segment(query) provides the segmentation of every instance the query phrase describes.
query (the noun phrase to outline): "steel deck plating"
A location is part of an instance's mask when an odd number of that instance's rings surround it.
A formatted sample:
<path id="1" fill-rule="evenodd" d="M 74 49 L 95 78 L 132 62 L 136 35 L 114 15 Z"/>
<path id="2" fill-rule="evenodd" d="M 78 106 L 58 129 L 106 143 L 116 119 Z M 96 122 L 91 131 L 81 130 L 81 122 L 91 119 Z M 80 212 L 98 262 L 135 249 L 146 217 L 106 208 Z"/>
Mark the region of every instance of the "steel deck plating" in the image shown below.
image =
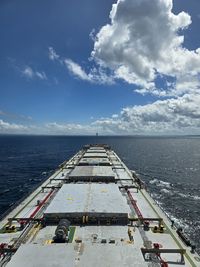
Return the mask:
<path id="1" fill-rule="evenodd" d="M 17 267 L 63 267 L 76 267 L 141 266 L 160 266 L 164 267 L 171 266 L 200 266 L 200 259 L 190 241 L 184 239 L 184 233 L 177 234 L 177 229 L 149 195 L 144 184 L 136 174 L 130 171 L 111 148 L 106 145 L 87 145 L 68 161 L 61 164 L 54 174 L 50 177 L 30 195 L 24 200 L 0 222 L 0 266 Z M 62 243 L 55 242 L 55 231 L 61 219 L 67 219 L 70 223 L 66 240 Z"/>

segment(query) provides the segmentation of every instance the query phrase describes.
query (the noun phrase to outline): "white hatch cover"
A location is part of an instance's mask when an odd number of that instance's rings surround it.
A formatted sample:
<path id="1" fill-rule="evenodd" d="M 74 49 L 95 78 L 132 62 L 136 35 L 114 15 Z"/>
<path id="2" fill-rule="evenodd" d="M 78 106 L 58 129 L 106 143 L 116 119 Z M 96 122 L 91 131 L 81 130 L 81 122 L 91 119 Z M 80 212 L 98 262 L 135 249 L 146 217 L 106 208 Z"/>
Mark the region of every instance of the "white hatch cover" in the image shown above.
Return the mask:
<path id="1" fill-rule="evenodd" d="M 117 185 L 115 184 L 104 184 L 91 183 L 87 184 L 64 184 L 50 204 L 44 213 L 46 218 L 60 218 L 81 217 L 86 214 L 93 217 L 104 217 L 108 218 L 113 217 L 128 218 L 128 213 L 130 213 L 130 209 L 127 203 L 126 199 L 121 193 Z"/>

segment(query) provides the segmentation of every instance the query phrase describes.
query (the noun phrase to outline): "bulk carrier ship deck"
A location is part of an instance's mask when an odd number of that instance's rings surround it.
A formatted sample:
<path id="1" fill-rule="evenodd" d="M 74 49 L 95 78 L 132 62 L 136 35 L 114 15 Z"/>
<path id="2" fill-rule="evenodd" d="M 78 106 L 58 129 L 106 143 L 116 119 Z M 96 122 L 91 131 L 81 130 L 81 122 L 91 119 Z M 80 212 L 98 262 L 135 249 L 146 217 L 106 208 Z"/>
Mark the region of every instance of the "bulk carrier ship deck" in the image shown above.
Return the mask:
<path id="1" fill-rule="evenodd" d="M 143 183 L 135 173 L 130 171 L 111 148 L 106 145 L 87 145 L 69 160 L 61 164 L 58 170 L 4 218 L 0 223 L 0 266 L 15 267 L 74 267 L 143 266 L 200 266 L 200 257 L 195 253 L 195 248 L 187 238 L 182 230 L 175 227 L 149 195 Z"/>

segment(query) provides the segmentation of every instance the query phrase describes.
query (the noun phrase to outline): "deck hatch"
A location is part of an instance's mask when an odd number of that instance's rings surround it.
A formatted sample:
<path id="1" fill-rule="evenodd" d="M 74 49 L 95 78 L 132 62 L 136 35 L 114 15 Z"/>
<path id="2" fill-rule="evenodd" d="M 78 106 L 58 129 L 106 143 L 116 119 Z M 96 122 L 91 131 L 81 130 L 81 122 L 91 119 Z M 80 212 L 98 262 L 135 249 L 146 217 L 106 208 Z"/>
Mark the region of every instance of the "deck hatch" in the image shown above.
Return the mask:
<path id="1" fill-rule="evenodd" d="M 143 261 L 142 253 L 138 253 L 138 249 L 130 245 L 118 245 L 118 246 L 110 244 L 109 245 L 101 244 L 77 244 L 75 247 L 74 244 L 65 244 L 47 245 L 29 244 L 27 245 L 22 245 L 7 266 L 10 267 L 33 267 L 37 266 L 48 267 L 62 266 L 69 267 L 75 266 L 79 267 L 83 267 L 85 266 L 90 267 L 97 266 L 95 267 L 114 266 L 133 266 L 133 262 L 137 262 L 137 266 L 140 267 L 148 266 L 149 265 Z"/>
<path id="2" fill-rule="evenodd" d="M 89 149 L 85 152 L 88 153 L 106 153 L 106 150 L 104 149 L 100 149 L 102 150 L 98 149 L 94 150 L 96 149 Z"/>
<path id="3" fill-rule="evenodd" d="M 83 156 L 83 158 L 107 158 L 107 156 L 108 158 L 107 153 L 104 152 L 100 153 L 93 152 L 89 153 L 91 152 L 87 153 L 87 151 Z"/>
<path id="4" fill-rule="evenodd" d="M 76 181 L 85 181 L 110 182 L 114 182 L 115 180 L 115 174 L 110 166 L 76 166 L 73 171 L 69 174 L 69 179 Z"/>
<path id="5" fill-rule="evenodd" d="M 103 184 L 92 183 L 88 184 L 64 184 L 50 204 L 44 214 L 46 219 L 50 221 L 54 221 L 63 218 L 68 218 L 70 221 L 70 218 L 77 218 L 82 220 L 83 216 L 88 216 L 89 220 L 92 218 L 95 220 L 106 219 L 104 220 L 115 218 L 116 220 L 125 221 L 128 219 L 128 213 L 130 213 L 130 209 L 128 205 L 125 197 L 123 197 L 116 184 Z"/>
<path id="6" fill-rule="evenodd" d="M 81 166 L 89 166 L 87 165 L 91 166 L 90 165 L 96 166 L 94 165 L 99 166 L 110 166 L 111 164 L 110 160 L 107 158 L 83 158 L 80 160 L 78 165 Z"/>

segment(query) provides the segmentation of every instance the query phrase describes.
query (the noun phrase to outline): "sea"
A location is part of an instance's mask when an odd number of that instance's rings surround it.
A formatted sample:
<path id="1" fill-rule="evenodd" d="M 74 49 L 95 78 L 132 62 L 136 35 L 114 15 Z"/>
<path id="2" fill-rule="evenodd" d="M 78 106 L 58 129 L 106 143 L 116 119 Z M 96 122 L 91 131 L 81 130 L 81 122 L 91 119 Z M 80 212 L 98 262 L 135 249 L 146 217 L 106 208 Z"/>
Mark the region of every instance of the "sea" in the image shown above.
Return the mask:
<path id="1" fill-rule="evenodd" d="M 50 176 L 60 163 L 71 157 L 77 152 L 86 144 L 109 144 L 129 168 L 136 171 L 146 184 L 149 192 L 157 203 L 170 219 L 174 220 L 177 227 L 182 227 L 192 242 L 197 248 L 197 252 L 200 253 L 200 136 L 169 137 L 113 136 L 30 136 L 0 135 L 0 217 L 15 205 L 41 183 Z"/>

